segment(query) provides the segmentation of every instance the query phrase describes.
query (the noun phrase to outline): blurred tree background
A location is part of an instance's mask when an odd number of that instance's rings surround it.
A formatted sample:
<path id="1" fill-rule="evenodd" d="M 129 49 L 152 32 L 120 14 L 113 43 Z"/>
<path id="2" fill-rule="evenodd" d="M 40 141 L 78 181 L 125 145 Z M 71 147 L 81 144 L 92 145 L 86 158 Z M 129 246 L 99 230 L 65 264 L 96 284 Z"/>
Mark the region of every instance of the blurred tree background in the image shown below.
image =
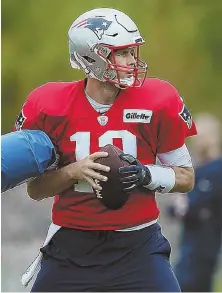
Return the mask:
<path id="1" fill-rule="evenodd" d="M 138 25 L 147 44 L 142 48 L 142 56 L 149 65 L 149 76 L 156 76 L 167 80 L 173 83 L 184 98 L 192 113 L 203 111 L 211 111 L 221 116 L 222 100 L 222 35 L 221 31 L 222 25 L 222 0 L 216 0 L 126 0 L 102 0 L 81 1 L 73 0 L 40 0 L 36 1 L 26 0 L 2 0 L 2 133 L 11 131 L 16 117 L 29 92 L 38 86 L 49 81 L 70 80 L 80 79 L 84 76 L 80 71 L 71 69 L 69 65 L 67 34 L 68 28 L 76 17 L 85 11 L 97 7 L 111 7 L 122 10 L 131 16 Z"/>
<path id="2" fill-rule="evenodd" d="M 146 41 L 146 45 L 142 49 L 142 58 L 149 64 L 149 76 L 154 76 L 170 81 L 178 90 L 193 114 L 204 111 L 210 111 L 222 119 L 222 32 L 222 0 L 91 0 L 87 1 L 67 0 L 1 0 L 2 16 L 2 134 L 11 131 L 15 120 L 28 94 L 36 87 L 49 81 L 69 81 L 83 78 L 85 76 L 80 71 L 71 69 L 69 64 L 67 32 L 74 19 L 85 11 L 98 7 L 112 7 L 123 11 L 134 19 Z M 4 207 L 2 221 L 3 280 L 3 291 L 28 291 L 30 288 L 22 288 L 19 282 L 20 276 L 30 262 L 34 257 L 45 236 L 45 231 L 50 220 L 50 211 L 51 201 L 45 201 L 40 204 L 32 201 L 27 197 L 24 186 L 15 190 L 10 191 L 2 197 Z M 163 216 L 163 222 L 167 236 L 175 248 L 179 237 L 175 225 Z M 217 276 L 215 291 L 222 291 L 221 268 Z M 162 198 L 163 205 L 167 204 L 169 198 Z M 171 255 L 175 258 L 175 252 Z"/>

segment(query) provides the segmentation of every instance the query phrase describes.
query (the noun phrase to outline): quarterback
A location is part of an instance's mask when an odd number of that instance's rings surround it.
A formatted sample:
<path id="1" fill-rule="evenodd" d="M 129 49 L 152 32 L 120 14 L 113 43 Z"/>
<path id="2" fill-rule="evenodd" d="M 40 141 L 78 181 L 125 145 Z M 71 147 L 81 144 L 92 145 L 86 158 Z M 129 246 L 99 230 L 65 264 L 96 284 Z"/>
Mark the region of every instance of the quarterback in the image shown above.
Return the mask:
<path id="1" fill-rule="evenodd" d="M 140 59 L 140 48 L 145 42 L 136 25 L 127 15 L 115 9 L 103 8 L 88 11 L 77 18 L 68 30 L 70 63 L 73 68 L 84 70 L 86 80 L 67 82 L 51 82 L 41 86 L 30 93 L 19 116 L 21 122 L 16 123 L 17 129 L 40 129 L 48 135 L 53 143 L 60 158 L 56 169 L 45 173 L 31 180 L 27 186 L 28 195 L 36 201 L 54 196 L 54 203 L 52 209 L 52 224 L 39 256 L 33 264 L 42 263 L 36 280 L 32 288 L 32 292 L 114 291 L 140 291 L 179 292 L 180 288 L 169 262 L 170 244 L 162 234 L 158 221 L 159 211 L 155 198 L 156 190 L 166 196 L 170 192 L 189 192 L 194 186 L 194 175 L 191 159 L 185 143 L 185 138 L 196 134 L 196 128 L 189 111 L 175 88 L 168 82 L 155 78 L 146 78 L 147 64 Z M 93 189 L 100 190 L 99 180 L 107 181 L 104 171 L 109 173 L 110 167 L 95 162 L 96 159 L 107 156 L 107 152 L 100 152 L 100 148 L 108 144 L 113 144 L 135 158 L 135 164 L 119 169 L 119 178 L 125 191 L 131 193 L 128 200 L 119 210 L 109 210 L 95 196 Z M 23 276 L 23 284 L 27 284 L 36 270 L 32 265 Z M 157 158 L 162 165 L 155 165 Z"/>

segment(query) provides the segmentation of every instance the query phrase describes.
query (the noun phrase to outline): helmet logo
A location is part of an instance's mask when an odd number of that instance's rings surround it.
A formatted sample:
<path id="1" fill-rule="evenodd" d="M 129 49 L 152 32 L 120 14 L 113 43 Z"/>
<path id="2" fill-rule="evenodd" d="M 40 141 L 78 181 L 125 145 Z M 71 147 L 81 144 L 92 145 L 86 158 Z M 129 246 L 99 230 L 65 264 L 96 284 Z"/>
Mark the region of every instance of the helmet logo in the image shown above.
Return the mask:
<path id="1" fill-rule="evenodd" d="M 80 22 L 77 24 L 72 27 L 74 27 L 79 28 L 77 27 L 82 27 L 87 28 L 93 31 L 100 40 L 104 34 L 104 32 L 108 29 L 112 22 L 100 17 L 96 17 L 98 18 L 89 18 Z"/>

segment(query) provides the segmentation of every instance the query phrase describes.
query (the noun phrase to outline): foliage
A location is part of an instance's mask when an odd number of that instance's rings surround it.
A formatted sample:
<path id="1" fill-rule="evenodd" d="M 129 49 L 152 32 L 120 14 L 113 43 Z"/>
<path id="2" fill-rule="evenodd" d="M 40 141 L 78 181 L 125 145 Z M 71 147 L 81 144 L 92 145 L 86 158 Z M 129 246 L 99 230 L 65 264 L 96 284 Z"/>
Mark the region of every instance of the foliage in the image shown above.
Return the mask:
<path id="1" fill-rule="evenodd" d="M 15 119 L 29 92 L 36 87 L 48 81 L 69 80 L 81 79 L 84 75 L 80 72 L 73 70 L 69 67 L 69 62 L 67 40 L 67 32 L 70 25 L 77 16 L 87 10 L 97 7 L 112 7 L 122 10 L 131 16 L 139 26 L 142 33 L 147 42 L 142 51 L 143 58 L 149 63 L 149 76 L 156 76 L 168 80 L 176 86 L 190 108 L 192 113 L 203 111 L 211 111 L 219 115 L 221 114 L 222 100 L 221 94 L 222 90 L 222 36 L 221 32 L 222 22 L 222 1 L 218 0 L 211 1 L 207 0 L 136 0 L 121 0 L 108 0 L 104 1 L 96 0 L 86 1 L 62 0 L 40 0 L 36 1 L 24 0 L 2 0 L 2 132 L 11 131 Z"/>

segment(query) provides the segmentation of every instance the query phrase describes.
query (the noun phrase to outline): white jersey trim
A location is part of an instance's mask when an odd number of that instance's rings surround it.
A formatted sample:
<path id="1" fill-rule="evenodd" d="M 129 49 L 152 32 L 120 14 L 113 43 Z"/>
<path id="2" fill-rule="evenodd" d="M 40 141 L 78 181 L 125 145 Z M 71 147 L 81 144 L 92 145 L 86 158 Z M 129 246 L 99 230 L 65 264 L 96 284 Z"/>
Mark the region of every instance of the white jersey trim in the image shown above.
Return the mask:
<path id="1" fill-rule="evenodd" d="M 127 232 L 139 230 L 143 229 L 156 223 L 157 223 L 157 219 L 152 221 L 151 221 L 140 225 L 128 228 L 117 230 L 114 231 L 124 232 Z"/>
<path id="2" fill-rule="evenodd" d="M 179 148 L 169 152 L 160 154 L 157 154 L 157 156 L 161 164 L 170 166 L 187 167 L 193 167 L 192 160 L 188 150 L 185 144 L 183 146 Z"/>

